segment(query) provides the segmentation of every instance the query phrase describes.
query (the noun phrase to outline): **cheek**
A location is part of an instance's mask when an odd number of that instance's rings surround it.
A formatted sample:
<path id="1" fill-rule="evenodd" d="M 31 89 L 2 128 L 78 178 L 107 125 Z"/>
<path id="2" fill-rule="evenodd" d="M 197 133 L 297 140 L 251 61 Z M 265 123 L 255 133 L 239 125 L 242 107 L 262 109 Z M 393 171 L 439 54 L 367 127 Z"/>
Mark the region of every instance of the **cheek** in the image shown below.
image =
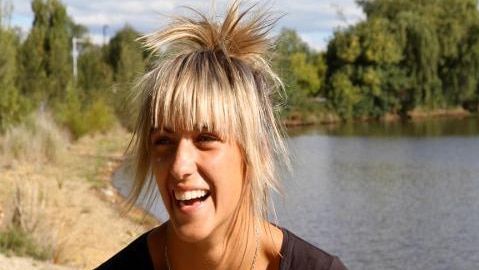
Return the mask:
<path id="1" fill-rule="evenodd" d="M 245 171 L 241 161 L 237 157 L 233 156 L 230 160 L 234 162 L 229 162 L 219 167 L 217 167 L 216 172 L 218 173 L 216 179 L 221 179 L 221 184 L 219 184 L 217 188 L 225 191 L 226 197 L 225 199 L 231 201 L 238 201 L 244 187 L 245 175 Z"/>
<path id="2" fill-rule="evenodd" d="M 168 173 L 167 167 L 164 163 L 156 161 L 155 160 L 152 164 L 152 171 L 159 190 L 162 196 L 167 193 L 168 193 L 167 181 Z"/>
<path id="3" fill-rule="evenodd" d="M 170 211 L 171 207 L 171 201 L 170 194 L 168 186 L 167 175 L 164 169 L 157 167 L 153 171 L 153 172 L 159 193 L 164 206 L 167 211 Z"/>

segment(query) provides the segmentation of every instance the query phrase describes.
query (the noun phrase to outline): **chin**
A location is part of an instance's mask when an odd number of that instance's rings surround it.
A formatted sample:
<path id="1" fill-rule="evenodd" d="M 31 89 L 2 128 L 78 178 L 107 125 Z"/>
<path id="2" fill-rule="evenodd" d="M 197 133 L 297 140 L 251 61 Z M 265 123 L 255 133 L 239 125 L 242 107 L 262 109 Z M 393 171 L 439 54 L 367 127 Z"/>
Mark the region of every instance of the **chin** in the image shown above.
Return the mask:
<path id="1" fill-rule="evenodd" d="M 186 224 L 178 225 L 180 224 L 175 224 L 175 222 L 170 220 L 170 221 L 173 225 L 173 230 L 177 237 L 181 239 L 182 241 L 191 243 L 200 242 L 206 239 L 210 236 L 212 231 L 206 223 L 206 222 L 202 224 L 196 225 L 198 224 Z"/>

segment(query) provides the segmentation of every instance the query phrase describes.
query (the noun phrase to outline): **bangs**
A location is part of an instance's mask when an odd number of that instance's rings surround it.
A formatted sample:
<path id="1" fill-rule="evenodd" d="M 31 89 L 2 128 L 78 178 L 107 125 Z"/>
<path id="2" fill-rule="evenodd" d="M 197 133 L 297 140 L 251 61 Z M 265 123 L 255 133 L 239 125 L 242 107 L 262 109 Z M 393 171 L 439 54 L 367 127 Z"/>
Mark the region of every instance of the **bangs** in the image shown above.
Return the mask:
<path id="1" fill-rule="evenodd" d="M 152 95 L 152 129 L 158 129 L 167 128 L 173 130 L 206 130 L 214 133 L 225 139 L 232 137 L 240 139 L 238 119 L 239 111 L 233 77 L 226 75 L 225 70 L 231 63 L 213 51 L 200 51 L 189 54 L 181 55 L 174 59 L 163 63 L 162 67 L 157 70 L 157 84 L 154 88 Z"/>

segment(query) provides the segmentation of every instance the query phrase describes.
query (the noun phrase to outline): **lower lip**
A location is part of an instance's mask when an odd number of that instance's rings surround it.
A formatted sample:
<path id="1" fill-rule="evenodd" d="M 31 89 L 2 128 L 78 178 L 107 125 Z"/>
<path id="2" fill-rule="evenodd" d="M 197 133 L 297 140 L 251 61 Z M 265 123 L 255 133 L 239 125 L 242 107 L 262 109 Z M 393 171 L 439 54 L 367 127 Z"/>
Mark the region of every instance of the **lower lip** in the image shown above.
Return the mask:
<path id="1" fill-rule="evenodd" d="M 175 200 L 175 203 L 177 207 L 180 211 L 181 212 L 185 214 L 190 214 L 190 215 L 195 213 L 204 207 L 206 201 L 210 199 L 210 195 L 209 197 L 202 201 L 197 201 L 191 204 L 184 204 L 177 200 Z"/>

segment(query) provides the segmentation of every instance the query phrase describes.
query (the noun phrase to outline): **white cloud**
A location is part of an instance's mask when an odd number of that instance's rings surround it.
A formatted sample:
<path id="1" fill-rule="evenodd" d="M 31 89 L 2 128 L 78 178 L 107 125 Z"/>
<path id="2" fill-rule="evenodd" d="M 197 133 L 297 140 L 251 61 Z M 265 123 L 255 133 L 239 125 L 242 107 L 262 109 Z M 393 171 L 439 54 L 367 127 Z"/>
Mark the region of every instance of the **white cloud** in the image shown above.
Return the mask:
<path id="1" fill-rule="evenodd" d="M 78 23 L 88 27 L 92 36 L 96 36 L 91 40 L 103 40 L 102 32 L 103 26 L 108 25 L 108 35 L 112 35 L 127 23 L 131 25 L 140 32 L 149 32 L 164 25 L 165 21 L 161 14 L 179 13 L 184 12 L 177 7 L 184 5 L 190 6 L 203 10 L 209 10 L 215 0 L 204 0 L 200 1 L 190 0 L 100 0 L 87 1 L 81 0 L 62 0 L 67 9 L 68 14 Z M 335 28 L 356 22 L 365 16 L 353 0 L 274 0 L 269 2 L 275 10 L 286 15 L 279 22 L 278 28 L 287 27 L 295 30 L 314 48 L 324 48 L 327 39 Z M 27 30 L 30 26 L 33 19 L 29 0 L 14 0 L 13 23 Z M 227 0 L 216 0 L 216 6 L 220 12 Z"/>

